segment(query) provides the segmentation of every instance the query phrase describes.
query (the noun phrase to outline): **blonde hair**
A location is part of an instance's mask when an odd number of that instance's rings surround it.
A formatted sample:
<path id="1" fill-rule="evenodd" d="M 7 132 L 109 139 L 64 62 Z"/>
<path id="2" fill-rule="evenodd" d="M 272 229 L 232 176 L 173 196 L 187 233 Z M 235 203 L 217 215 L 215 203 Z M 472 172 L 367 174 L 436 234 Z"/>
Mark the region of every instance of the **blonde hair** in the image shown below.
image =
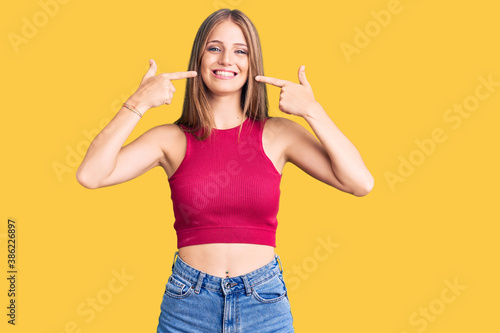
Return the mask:
<path id="1" fill-rule="evenodd" d="M 196 35 L 191 53 L 188 71 L 195 71 L 200 72 L 201 63 L 208 37 L 219 23 L 230 20 L 240 27 L 248 46 L 248 78 L 242 88 L 241 99 L 241 106 L 243 110 L 243 118 L 247 117 L 256 120 L 262 120 L 269 117 L 266 84 L 254 80 L 255 75 L 264 75 L 262 52 L 260 41 L 256 28 L 247 16 L 239 10 L 221 9 L 208 16 L 201 25 Z M 192 133 L 202 129 L 201 137 L 194 136 L 199 140 L 205 140 L 210 136 L 215 124 L 207 97 L 208 88 L 203 81 L 202 77 L 199 73 L 196 77 L 187 79 L 185 97 L 181 116 L 173 123 L 185 126 L 184 131 Z M 239 129 L 241 134 L 243 119 Z"/>

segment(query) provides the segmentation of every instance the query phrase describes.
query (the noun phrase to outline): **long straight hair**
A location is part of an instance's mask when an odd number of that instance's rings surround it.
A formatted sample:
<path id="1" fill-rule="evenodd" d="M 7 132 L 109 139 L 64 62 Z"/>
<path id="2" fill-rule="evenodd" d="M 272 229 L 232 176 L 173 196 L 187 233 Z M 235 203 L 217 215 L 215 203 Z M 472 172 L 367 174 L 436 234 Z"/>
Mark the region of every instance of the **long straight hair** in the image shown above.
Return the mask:
<path id="1" fill-rule="evenodd" d="M 248 78 L 242 89 L 240 103 L 243 110 L 243 118 L 247 117 L 256 120 L 262 120 L 269 117 L 268 112 L 268 102 L 266 84 L 254 80 L 255 75 L 264 75 L 262 51 L 259 37 L 256 28 L 248 17 L 240 10 L 220 9 L 208 16 L 201 25 L 196 35 L 192 48 L 188 71 L 195 71 L 199 73 L 206 44 L 210 34 L 218 24 L 227 20 L 234 22 L 241 30 L 246 40 L 248 47 Z M 209 102 L 207 98 L 208 88 L 203 81 L 201 74 L 187 80 L 182 115 L 174 123 L 185 127 L 180 126 L 184 131 L 192 133 L 202 130 L 200 137 L 194 136 L 199 140 L 204 140 L 211 136 L 212 128 L 215 128 L 215 123 Z M 243 119 L 241 120 L 239 133 L 241 133 Z"/>

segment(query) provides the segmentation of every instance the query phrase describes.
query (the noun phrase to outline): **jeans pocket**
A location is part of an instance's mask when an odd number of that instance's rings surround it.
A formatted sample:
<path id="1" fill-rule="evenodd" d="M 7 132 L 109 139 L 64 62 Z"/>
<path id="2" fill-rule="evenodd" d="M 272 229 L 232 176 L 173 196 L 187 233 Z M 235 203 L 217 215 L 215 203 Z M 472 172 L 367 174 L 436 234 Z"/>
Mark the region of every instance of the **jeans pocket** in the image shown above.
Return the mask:
<path id="1" fill-rule="evenodd" d="M 165 295 L 177 299 L 182 299 L 187 297 L 193 293 L 194 289 L 194 285 L 188 280 L 177 274 L 172 273 L 167 282 L 165 289 Z"/>
<path id="2" fill-rule="evenodd" d="M 252 286 L 252 294 L 259 302 L 264 303 L 272 303 L 280 301 L 284 299 L 287 295 L 287 290 L 283 278 L 280 274 L 276 274 L 271 278 L 263 282 L 256 285 Z"/>

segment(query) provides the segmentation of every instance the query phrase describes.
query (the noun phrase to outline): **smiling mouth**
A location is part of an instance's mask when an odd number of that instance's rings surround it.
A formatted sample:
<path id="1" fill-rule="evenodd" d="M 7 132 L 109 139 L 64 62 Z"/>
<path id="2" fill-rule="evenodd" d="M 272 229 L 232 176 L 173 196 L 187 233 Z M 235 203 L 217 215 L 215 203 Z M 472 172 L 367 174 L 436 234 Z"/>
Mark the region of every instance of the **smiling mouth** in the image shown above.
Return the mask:
<path id="1" fill-rule="evenodd" d="M 224 77 L 234 77 L 238 75 L 238 74 L 233 72 L 223 71 L 213 70 L 212 73 L 217 76 Z"/>

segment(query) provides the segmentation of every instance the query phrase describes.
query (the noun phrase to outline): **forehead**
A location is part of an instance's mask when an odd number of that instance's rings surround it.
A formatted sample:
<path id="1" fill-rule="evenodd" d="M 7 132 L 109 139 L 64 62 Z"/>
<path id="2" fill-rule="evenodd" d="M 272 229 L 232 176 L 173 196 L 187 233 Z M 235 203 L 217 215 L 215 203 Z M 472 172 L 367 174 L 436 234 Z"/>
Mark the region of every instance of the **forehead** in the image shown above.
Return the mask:
<path id="1" fill-rule="evenodd" d="M 208 42 L 214 40 L 218 40 L 224 43 L 232 44 L 235 43 L 245 43 L 246 41 L 242 31 L 239 26 L 232 22 L 228 20 L 219 23 L 210 34 L 208 38 Z"/>

